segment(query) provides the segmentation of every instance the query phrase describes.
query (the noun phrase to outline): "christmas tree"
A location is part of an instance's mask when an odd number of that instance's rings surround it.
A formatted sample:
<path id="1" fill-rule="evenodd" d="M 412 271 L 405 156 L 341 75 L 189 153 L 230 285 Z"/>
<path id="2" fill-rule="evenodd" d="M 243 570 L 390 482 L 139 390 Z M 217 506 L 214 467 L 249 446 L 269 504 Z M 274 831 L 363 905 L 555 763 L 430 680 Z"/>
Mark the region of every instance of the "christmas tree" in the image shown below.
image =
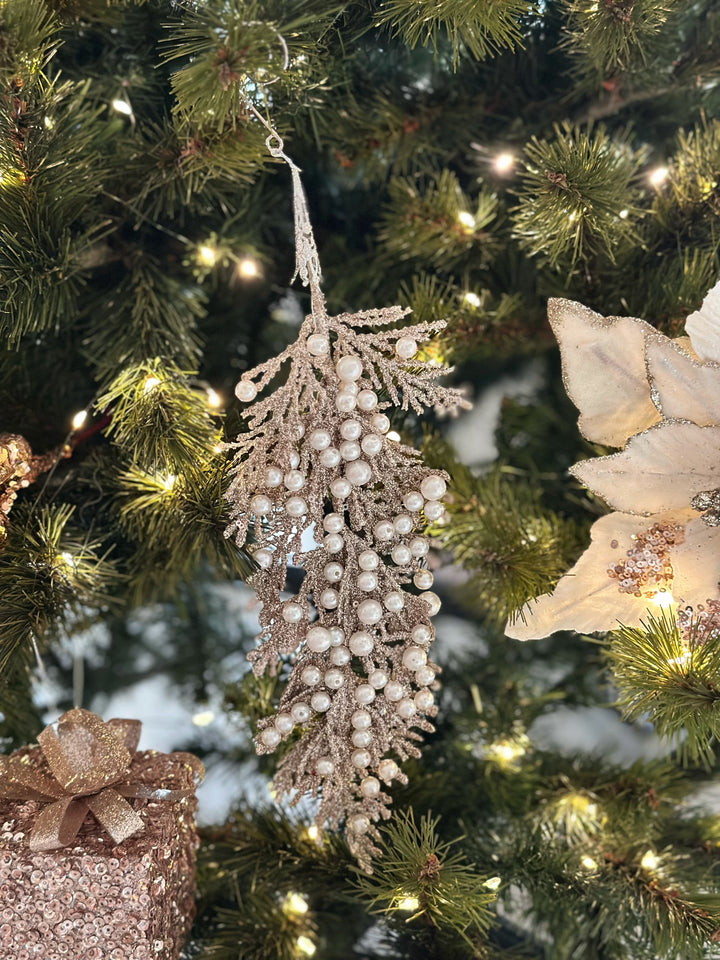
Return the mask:
<path id="1" fill-rule="evenodd" d="M 72 707 L 143 722 L 142 748 L 196 753 L 208 771 L 199 795 L 198 909 L 182 956 L 202 960 L 336 958 L 667 960 L 720 957 L 720 816 L 713 791 L 720 696 L 720 257 L 720 5 L 714 0 L 142 0 L 0 0 L 0 747 L 9 756 Z M 0 909 L 15 902 L 8 826 L 0 834 Z M 0 957 L 15 957 L 18 932 L 0 917 Z M 92 944 L 87 958 L 151 956 Z M 0 803 L 9 796 L 10 762 L 0 765 Z M 118 931 L 96 909 L 107 944 Z M 58 924 L 41 903 L 37 923 Z"/>

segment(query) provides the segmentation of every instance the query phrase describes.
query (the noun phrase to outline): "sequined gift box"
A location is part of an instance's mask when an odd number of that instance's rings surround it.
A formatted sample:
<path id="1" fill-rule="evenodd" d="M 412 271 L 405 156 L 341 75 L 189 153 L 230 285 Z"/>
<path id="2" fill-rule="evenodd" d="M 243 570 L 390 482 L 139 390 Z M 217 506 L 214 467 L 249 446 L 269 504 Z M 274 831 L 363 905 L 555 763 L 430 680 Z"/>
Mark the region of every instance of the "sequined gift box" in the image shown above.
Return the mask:
<path id="1" fill-rule="evenodd" d="M 0 960 L 177 960 L 195 913 L 195 853 L 198 843 L 194 822 L 196 785 L 199 763 L 187 754 L 163 754 L 152 751 L 134 751 L 127 775 L 142 796 L 126 798 L 139 825 L 134 833 L 117 844 L 91 812 L 87 814 L 71 844 L 42 852 L 31 850 L 31 838 L 44 804 L 36 800 L 11 800 L 2 798 L 2 771 L 0 767 Z M 6 759 L 22 761 L 30 771 L 45 772 L 47 766 L 40 747 L 26 747 Z"/>

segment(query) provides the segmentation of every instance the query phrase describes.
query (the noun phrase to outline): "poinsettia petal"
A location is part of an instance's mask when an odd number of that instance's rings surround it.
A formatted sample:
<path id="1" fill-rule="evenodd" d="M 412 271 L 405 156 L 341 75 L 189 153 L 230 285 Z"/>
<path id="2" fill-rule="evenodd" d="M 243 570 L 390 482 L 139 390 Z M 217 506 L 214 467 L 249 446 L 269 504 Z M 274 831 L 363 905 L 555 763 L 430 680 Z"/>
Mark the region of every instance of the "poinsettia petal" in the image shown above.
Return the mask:
<path id="1" fill-rule="evenodd" d="M 697 363 L 673 341 L 664 336 L 648 337 L 646 345 L 647 370 L 654 402 L 664 419 L 685 419 L 700 425 L 720 424 L 720 366 Z"/>
<path id="2" fill-rule="evenodd" d="M 571 472 L 583 483 L 618 511 L 648 515 L 688 507 L 695 494 L 720 488 L 720 426 L 700 426 L 689 422 L 664 421 L 631 439 L 623 451 L 609 456 L 582 461 L 571 468 Z"/>
<path id="3" fill-rule="evenodd" d="M 720 592 L 717 585 L 720 580 L 720 527 L 707 525 L 702 519 L 698 518 L 686 524 L 684 541 L 672 549 L 671 558 L 674 574 L 672 590 L 674 598 L 680 605 L 691 605 L 696 611 L 699 604 L 705 605 L 708 599 L 720 600 Z"/>
<path id="4" fill-rule="evenodd" d="M 657 332 L 643 320 L 615 317 L 605 318 L 580 304 L 562 299 L 550 299 L 548 307 L 548 316 L 561 350 L 564 383 L 568 394 L 580 411 L 578 425 L 584 436 L 593 442 L 622 447 L 630 436 L 643 430 L 659 420 L 659 416 L 651 399 L 644 358 L 646 336 Z"/>
<path id="5" fill-rule="evenodd" d="M 553 593 L 544 595 L 526 605 L 517 619 L 506 626 L 506 636 L 521 640 L 541 638 L 559 630 L 574 630 L 580 632 L 608 631 L 617 627 L 618 622 L 636 627 L 647 614 L 648 599 L 620 591 L 617 580 L 608 576 L 608 566 L 624 562 L 628 551 L 634 547 L 633 535 L 645 530 L 651 524 L 637 516 L 613 512 L 596 521 L 591 530 L 591 543 L 572 569 L 560 579 Z"/>
<path id="6" fill-rule="evenodd" d="M 685 329 L 691 340 L 694 350 L 701 359 L 720 362 L 720 281 L 707 294 L 700 309 L 691 314 L 686 320 Z"/>

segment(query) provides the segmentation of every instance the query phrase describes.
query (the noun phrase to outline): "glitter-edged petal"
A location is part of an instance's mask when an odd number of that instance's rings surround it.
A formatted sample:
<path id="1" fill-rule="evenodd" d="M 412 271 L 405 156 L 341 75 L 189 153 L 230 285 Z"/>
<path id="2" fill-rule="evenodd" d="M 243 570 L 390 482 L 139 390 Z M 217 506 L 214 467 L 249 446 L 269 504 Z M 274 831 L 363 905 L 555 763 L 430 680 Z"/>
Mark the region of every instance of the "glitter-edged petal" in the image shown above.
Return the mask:
<path id="1" fill-rule="evenodd" d="M 523 610 L 524 622 L 520 617 L 513 623 L 506 626 L 506 636 L 520 640 L 538 639 L 560 630 L 574 630 L 580 632 L 606 631 L 615 628 L 619 622 L 631 626 L 637 626 L 646 614 L 648 600 L 620 591 L 616 580 L 609 578 L 608 571 L 609 564 L 623 562 L 633 545 L 632 535 L 647 528 L 649 522 L 635 516 L 618 513 L 613 513 L 598 519 L 591 529 L 591 544 L 571 570 L 561 578 L 553 592 L 528 603 Z"/>
<path id="2" fill-rule="evenodd" d="M 691 340 L 694 350 L 701 359 L 720 362 L 720 281 L 707 294 L 700 309 L 691 314 L 686 320 L 685 329 Z"/>
<path id="3" fill-rule="evenodd" d="M 704 605 L 708 599 L 719 600 L 718 585 L 720 578 L 720 527 L 706 525 L 702 519 L 697 518 L 686 525 L 684 541 L 672 550 L 671 560 L 674 572 L 672 591 L 675 600 L 683 606 L 689 604 L 697 611 L 699 604 Z"/>
<path id="4" fill-rule="evenodd" d="M 653 400 L 664 419 L 685 419 L 702 426 L 720 424 L 720 366 L 697 363 L 673 341 L 663 336 L 659 335 L 647 339 L 646 350 L 647 369 Z"/>
<path id="5" fill-rule="evenodd" d="M 605 318 L 580 304 L 562 299 L 551 299 L 548 306 L 548 316 L 561 350 L 564 382 L 568 394 L 580 411 L 579 428 L 588 440 L 613 446 L 623 446 L 629 437 L 658 421 L 659 417 L 651 398 L 644 360 L 645 337 L 657 332 L 645 321 L 629 318 Z"/>
<path id="6" fill-rule="evenodd" d="M 583 483 L 618 511 L 645 515 L 656 514 L 688 507 L 695 494 L 720 487 L 720 426 L 700 426 L 687 422 L 665 421 L 630 439 L 625 450 L 609 456 L 582 461 L 571 468 L 571 472 Z"/>

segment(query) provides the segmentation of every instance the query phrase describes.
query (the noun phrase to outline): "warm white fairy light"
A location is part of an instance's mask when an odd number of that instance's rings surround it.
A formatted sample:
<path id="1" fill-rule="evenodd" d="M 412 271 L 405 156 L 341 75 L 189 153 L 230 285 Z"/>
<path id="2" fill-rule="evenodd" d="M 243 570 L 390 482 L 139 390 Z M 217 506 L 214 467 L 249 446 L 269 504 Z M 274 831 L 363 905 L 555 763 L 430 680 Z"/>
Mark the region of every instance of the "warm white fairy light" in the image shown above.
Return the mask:
<path id="1" fill-rule="evenodd" d="M 211 710 L 204 710 L 193 715 L 192 720 L 193 724 L 200 727 L 207 726 L 212 723 L 215 718 L 215 713 Z"/>
<path id="2" fill-rule="evenodd" d="M 160 379 L 154 376 L 148 376 L 144 383 L 144 393 L 149 393 L 157 387 L 160 383 Z"/>
<path id="3" fill-rule="evenodd" d="M 494 876 L 484 881 L 483 886 L 492 891 L 497 890 L 500 886 L 502 882 L 502 878 L 499 876 Z"/>
<path id="4" fill-rule="evenodd" d="M 201 263 L 205 266 L 210 267 L 214 266 L 217 260 L 217 252 L 215 248 L 205 244 L 200 246 L 198 250 L 198 256 Z"/>
<path id="5" fill-rule="evenodd" d="M 302 894 L 294 892 L 290 892 L 286 897 L 283 906 L 284 911 L 289 914 L 299 915 L 303 915 L 307 913 L 309 908 L 308 902 Z"/>
<path id="6" fill-rule="evenodd" d="M 247 279 L 256 278 L 259 274 L 259 266 L 256 260 L 248 257 L 240 261 L 237 268 L 237 271 L 240 277 Z"/>
<path id="7" fill-rule="evenodd" d="M 305 830 L 305 834 L 307 838 L 313 841 L 317 840 L 319 834 L 319 830 L 316 824 L 312 824 Z"/>
<path id="8" fill-rule="evenodd" d="M 419 901 L 417 897 L 411 896 L 405 896 L 398 899 L 396 903 L 396 908 L 401 911 L 408 912 L 415 912 L 419 907 Z"/>
<path id="9" fill-rule="evenodd" d="M 490 757 L 502 763 L 510 764 L 526 753 L 525 747 L 519 743 L 506 740 L 501 740 L 492 744 L 487 748 L 487 752 Z"/>
<path id="10" fill-rule="evenodd" d="M 219 408 L 222 404 L 222 399 L 218 393 L 212 388 L 208 388 L 206 392 L 207 396 L 207 400 L 208 406 L 215 409 Z"/>
<path id="11" fill-rule="evenodd" d="M 463 298 L 465 303 L 475 308 L 479 307 L 481 305 L 481 301 L 478 295 L 471 291 L 465 293 Z"/>
<path id="12" fill-rule="evenodd" d="M 177 479 L 175 475 L 170 474 L 162 478 L 161 482 L 164 489 L 168 491 L 172 490 L 174 486 Z"/>
<path id="13" fill-rule="evenodd" d="M 304 935 L 297 938 L 296 945 L 300 953 L 309 957 L 313 956 L 316 952 L 316 946 L 311 939 Z"/>
<path id="14" fill-rule="evenodd" d="M 688 663 L 691 659 L 692 655 L 690 651 L 686 651 L 677 657 L 671 658 L 667 660 L 668 666 L 683 666 Z"/>
<path id="15" fill-rule="evenodd" d="M 402 439 L 399 433 L 395 431 L 389 431 L 386 435 L 387 439 L 396 442 L 398 442 Z"/>
<path id="16" fill-rule="evenodd" d="M 514 167 L 515 159 L 513 155 L 504 151 L 496 156 L 493 161 L 493 166 L 496 171 L 500 173 L 507 173 Z"/>
<path id="17" fill-rule="evenodd" d="M 628 209 L 624 209 L 619 212 L 619 216 L 621 219 L 625 219 L 628 217 L 629 213 Z"/>
<path id="18" fill-rule="evenodd" d="M 654 871 L 657 867 L 659 863 L 658 859 L 652 850 L 648 850 L 641 859 L 640 864 L 641 868 L 648 871 Z"/>
<path id="19" fill-rule="evenodd" d="M 76 569 L 77 565 L 77 561 L 75 557 L 69 552 L 65 551 L 57 555 L 57 561 L 63 565 L 72 569 Z"/>
<path id="20" fill-rule="evenodd" d="M 660 166 L 651 171 L 649 178 L 650 183 L 654 186 L 659 186 L 667 179 L 669 172 L 668 167 Z"/>
<path id="21" fill-rule="evenodd" d="M 73 430 L 77 430 L 82 427 L 86 420 L 88 415 L 87 410 L 81 410 L 74 415 L 72 419 L 72 426 Z"/>
<path id="22" fill-rule="evenodd" d="M 672 593 L 666 590 L 659 590 L 649 599 L 655 604 L 663 609 L 669 608 L 674 602 Z"/>
<path id="23" fill-rule="evenodd" d="M 598 862 L 591 857 L 586 855 L 581 858 L 581 864 L 583 868 L 589 871 L 595 871 L 598 867 Z"/>
<path id="24" fill-rule="evenodd" d="M 132 105 L 126 100 L 121 98 L 117 98 L 112 101 L 111 107 L 117 112 L 130 117 L 133 113 Z"/>
<path id="25" fill-rule="evenodd" d="M 470 213 L 466 211 L 459 211 L 457 219 L 462 225 L 470 230 L 474 230 L 476 223 L 475 217 Z"/>

